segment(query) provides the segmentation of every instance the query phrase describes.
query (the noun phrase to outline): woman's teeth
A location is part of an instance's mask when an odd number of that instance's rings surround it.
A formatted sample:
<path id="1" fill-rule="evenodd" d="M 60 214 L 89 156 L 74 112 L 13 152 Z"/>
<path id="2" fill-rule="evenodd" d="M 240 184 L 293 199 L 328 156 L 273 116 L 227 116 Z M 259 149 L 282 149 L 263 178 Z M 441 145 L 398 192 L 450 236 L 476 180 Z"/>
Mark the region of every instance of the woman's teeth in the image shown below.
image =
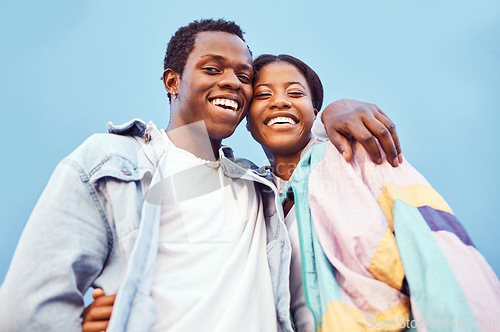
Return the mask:
<path id="1" fill-rule="evenodd" d="M 275 123 L 282 124 L 292 124 L 292 125 L 296 124 L 295 120 L 291 119 L 293 118 L 285 117 L 277 117 L 268 121 L 267 125 L 269 126 L 275 124 Z"/>
<path id="2" fill-rule="evenodd" d="M 231 109 L 229 110 L 236 111 L 238 108 L 238 102 L 235 101 L 230 99 L 220 98 L 216 98 L 211 101 L 212 104 L 216 106 L 220 106 L 226 109 Z"/>

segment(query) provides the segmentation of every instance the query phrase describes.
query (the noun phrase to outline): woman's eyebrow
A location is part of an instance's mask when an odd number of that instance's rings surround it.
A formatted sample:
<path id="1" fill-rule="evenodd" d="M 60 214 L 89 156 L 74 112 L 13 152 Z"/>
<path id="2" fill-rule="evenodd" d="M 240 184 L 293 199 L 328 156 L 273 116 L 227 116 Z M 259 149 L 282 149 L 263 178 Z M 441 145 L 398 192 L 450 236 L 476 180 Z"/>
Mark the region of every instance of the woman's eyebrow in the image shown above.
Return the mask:
<path id="1" fill-rule="evenodd" d="M 292 85 L 296 84 L 300 85 L 305 88 L 303 84 L 302 83 L 297 81 L 298 82 L 294 81 L 290 81 L 292 82 L 288 82 L 285 84 L 289 86 Z"/>
<path id="2" fill-rule="evenodd" d="M 305 86 L 300 82 L 290 81 L 292 82 L 287 82 L 284 84 L 288 86 L 296 84 L 300 85 L 305 88 Z M 255 89 L 257 87 L 264 86 L 268 87 L 272 85 L 273 84 L 267 83 L 263 83 L 255 85 Z"/>

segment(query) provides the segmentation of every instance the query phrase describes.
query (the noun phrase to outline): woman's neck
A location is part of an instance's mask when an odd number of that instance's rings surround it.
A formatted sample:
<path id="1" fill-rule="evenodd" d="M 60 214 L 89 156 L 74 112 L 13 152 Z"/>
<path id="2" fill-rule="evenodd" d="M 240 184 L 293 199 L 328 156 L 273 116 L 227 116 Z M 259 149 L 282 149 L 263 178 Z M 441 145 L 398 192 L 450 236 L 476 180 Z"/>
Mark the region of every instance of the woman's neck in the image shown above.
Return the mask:
<path id="1" fill-rule="evenodd" d="M 273 167 L 274 173 L 277 176 L 287 181 L 289 180 L 298 163 L 300 160 L 300 152 L 290 155 L 286 155 L 272 154 L 273 158 L 271 162 L 271 166 Z"/>

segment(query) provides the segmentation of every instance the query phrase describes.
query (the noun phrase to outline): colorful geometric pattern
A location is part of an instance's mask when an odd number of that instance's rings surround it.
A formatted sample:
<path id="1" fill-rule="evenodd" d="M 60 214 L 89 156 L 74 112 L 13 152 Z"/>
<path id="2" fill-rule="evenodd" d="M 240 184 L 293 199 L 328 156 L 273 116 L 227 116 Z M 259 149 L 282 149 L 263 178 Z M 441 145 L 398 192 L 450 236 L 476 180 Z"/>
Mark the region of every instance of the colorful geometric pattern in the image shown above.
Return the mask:
<path id="1" fill-rule="evenodd" d="M 500 330 L 500 281 L 480 254 L 446 202 L 406 160 L 397 169 L 386 163 L 374 165 L 360 144 L 354 146 L 354 157 L 348 164 L 330 143 L 315 143 L 305 153 L 284 190 L 293 189 L 301 249 L 302 269 L 306 303 L 313 313 L 318 331 L 396 331 L 416 329 L 420 331 L 441 331 L 445 330 L 478 331 Z"/>

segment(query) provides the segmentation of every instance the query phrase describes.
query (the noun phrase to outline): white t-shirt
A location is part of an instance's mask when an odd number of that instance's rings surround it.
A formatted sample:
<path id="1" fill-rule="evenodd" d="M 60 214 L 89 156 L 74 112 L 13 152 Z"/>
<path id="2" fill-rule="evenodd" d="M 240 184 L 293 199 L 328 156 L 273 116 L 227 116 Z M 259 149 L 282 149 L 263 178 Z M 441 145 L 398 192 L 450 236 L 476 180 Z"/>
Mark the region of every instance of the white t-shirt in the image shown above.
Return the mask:
<path id="1" fill-rule="evenodd" d="M 164 177 L 158 255 L 156 260 L 152 294 L 157 307 L 157 316 L 152 331 L 271 331 L 277 331 L 276 311 L 266 251 L 266 231 L 261 198 L 255 190 L 253 182 L 241 179 L 233 180 L 225 176 L 218 162 L 211 162 L 197 158 L 187 151 L 177 148 L 166 139 L 171 146 L 161 168 Z"/>

